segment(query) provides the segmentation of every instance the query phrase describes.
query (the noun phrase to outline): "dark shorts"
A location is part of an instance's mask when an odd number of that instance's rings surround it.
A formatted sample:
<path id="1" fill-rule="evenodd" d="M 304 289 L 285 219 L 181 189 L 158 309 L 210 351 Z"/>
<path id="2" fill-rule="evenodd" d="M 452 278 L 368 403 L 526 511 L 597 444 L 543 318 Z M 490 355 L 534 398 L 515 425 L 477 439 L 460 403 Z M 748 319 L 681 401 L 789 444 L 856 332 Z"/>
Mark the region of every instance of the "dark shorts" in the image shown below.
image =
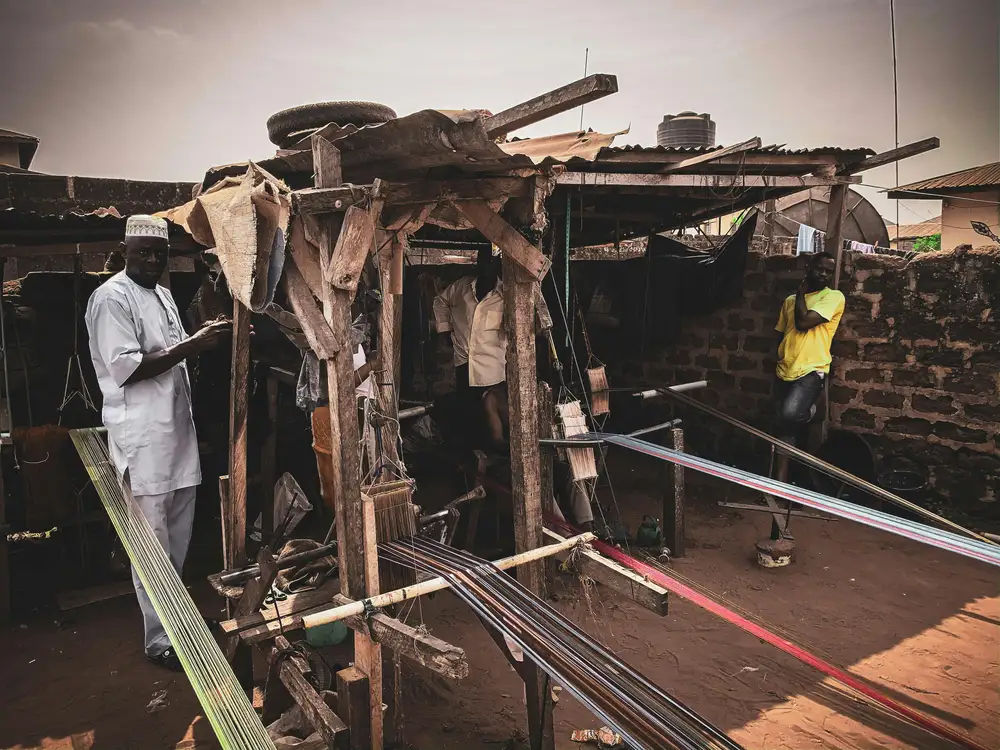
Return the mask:
<path id="1" fill-rule="evenodd" d="M 813 372 L 793 381 L 787 381 L 777 378 L 775 385 L 774 392 L 777 411 L 783 426 L 793 433 L 802 425 L 810 421 L 812 414 L 812 408 L 816 403 L 822 391 L 825 375 L 818 372 Z"/>

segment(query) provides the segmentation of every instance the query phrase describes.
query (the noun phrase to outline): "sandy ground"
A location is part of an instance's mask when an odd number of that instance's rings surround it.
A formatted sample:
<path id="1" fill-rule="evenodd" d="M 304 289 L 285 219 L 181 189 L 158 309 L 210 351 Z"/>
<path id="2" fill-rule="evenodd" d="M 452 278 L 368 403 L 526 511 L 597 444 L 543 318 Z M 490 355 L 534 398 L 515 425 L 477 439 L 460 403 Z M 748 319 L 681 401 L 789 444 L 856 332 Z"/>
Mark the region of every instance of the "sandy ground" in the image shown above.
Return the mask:
<path id="1" fill-rule="evenodd" d="M 792 521 L 799 548 L 793 567 L 767 572 L 754 564 L 752 543 L 769 529 L 767 515 L 722 511 L 715 501 L 753 499 L 717 484 L 692 483 L 688 523 L 689 553 L 675 568 L 783 630 L 824 657 L 878 684 L 883 692 L 967 734 L 987 749 L 1000 746 L 1000 576 L 987 566 L 847 522 Z M 575 578 L 562 574 L 554 585 L 555 605 L 625 660 L 749 748 L 949 748 L 929 734 L 854 700 L 810 668 L 675 596 L 663 619 L 600 587 L 587 603 Z M 139 609 L 127 598 L 83 608 L 59 627 L 50 620 L 33 621 L 0 634 L 0 749 L 116 750 L 217 747 L 186 678 L 159 670 L 142 660 Z M 436 635 L 467 649 L 471 677 L 456 684 L 407 669 L 402 729 L 405 739 L 419 750 L 467 750 L 513 748 L 524 724 L 523 690 L 515 674 L 464 605 L 445 592 L 407 613 L 410 623 L 424 621 Z M 625 458 L 611 465 L 618 499 L 631 528 L 656 506 L 644 465 Z M 581 747 L 568 740 L 571 729 L 600 726 L 596 719 L 563 692 L 554 714 L 558 748 Z M 167 708 L 147 714 L 148 703 L 160 690 L 167 690 Z M 218 604 L 196 584 L 197 598 L 208 613 Z"/>

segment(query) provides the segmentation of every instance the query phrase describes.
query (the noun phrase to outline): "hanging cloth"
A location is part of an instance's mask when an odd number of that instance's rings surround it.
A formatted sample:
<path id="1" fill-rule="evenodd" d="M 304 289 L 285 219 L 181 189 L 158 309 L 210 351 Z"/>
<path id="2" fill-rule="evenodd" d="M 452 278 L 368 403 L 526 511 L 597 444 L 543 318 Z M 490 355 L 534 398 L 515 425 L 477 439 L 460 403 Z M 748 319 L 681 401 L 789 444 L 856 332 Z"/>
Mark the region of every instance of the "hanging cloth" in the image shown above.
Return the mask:
<path id="1" fill-rule="evenodd" d="M 813 227 L 804 224 L 800 224 L 797 238 L 796 255 L 809 254 L 817 252 L 817 246 L 819 241 L 820 231 Z"/>

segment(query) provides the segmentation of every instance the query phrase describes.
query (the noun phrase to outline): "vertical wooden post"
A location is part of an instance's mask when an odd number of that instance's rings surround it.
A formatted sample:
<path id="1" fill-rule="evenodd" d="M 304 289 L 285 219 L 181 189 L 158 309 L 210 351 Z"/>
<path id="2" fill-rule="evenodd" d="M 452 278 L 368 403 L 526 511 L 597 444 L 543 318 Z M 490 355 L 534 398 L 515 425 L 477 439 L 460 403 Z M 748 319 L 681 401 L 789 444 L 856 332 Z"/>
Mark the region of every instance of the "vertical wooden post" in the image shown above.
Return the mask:
<path id="1" fill-rule="evenodd" d="M 669 548 L 671 557 L 683 557 L 685 552 L 684 502 L 685 494 L 685 477 L 683 467 L 675 464 L 666 464 L 663 471 L 664 489 L 662 510 L 663 544 Z M 673 428 L 668 439 L 670 448 L 677 451 L 684 451 L 683 429 Z"/>
<path id="2" fill-rule="evenodd" d="M 534 323 L 535 315 L 534 282 L 520 280 L 520 271 L 503 248 L 504 253 L 503 268 L 503 287 L 507 336 L 507 365 L 506 369 L 509 403 L 510 439 L 515 545 L 518 554 L 543 545 L 542 530 L 541 470 L 539 451 L 539 416 Z M 524 673 L 530 744 L 531 750 L 552 750 L 554 746 L 551 693 L 547 676 L 536 665 L 526 663 Z M 518 567 L 517 576 L 522 584 L 543 599 L 546 595 L 544 564 L 539 561 Z"/>
<path id="3" fill-rule="evenodd" d="M 323 314 L 341 348 L 326 364 L 328 393 L 330 407 L 333 483 L 336 493 L 334 500 L 337 531 L 341 593 L 353 599 L 362 599 L 378 591 L 378 575 L 373 510 L 367 513 L 361 496 L 360 479 L 359 430 L 354 382 L 353 355 L 349 336 L 352 293 L 323 283 Z M 368 677 L 370 705 L 371 750 L 383 750 L 382 717 L 382 682 L 381 649 L 366 633 L 355 631 L 355 664 Z M 340 154 L 333 144 L 320 136 L 314 136 L 312 140 L 315 188 L 338 187 L 341 183 Z M 320 252 L 323 278 L 327 279 L 342 220 L 338 214 L 322 219 L 323 234 Z"/>
<path id="4" fill-rule="evenodd" d="M 397 419 L 400 384 L 402 308 L 401 289 L 394 278 L 396 262 L 402 257 L 404 246 L 398 238 L 390 239 L 389 234 L 383 231 L 376 231 L 376 248 L 383 248 L 377 259 L 381 278 L 382 300 L 379 318 L 378 359 L 382 372 L 375 374 L 374 381 L 385 384 L 380 390 L 380 395 L 385 401 L 383 414 L 390 419 L 383 427 L 383 445 L 388 461 L 398 460 L 397 445 L 399 426 L 393 420 Z"/>
<path id="5" fill-rule="evenodd" d="M 838 289 L 842 271 L 843 257 L 843 226 L 846 215 L 847 198 L 850 185 L 846 184 L 839 184 L 831 187 L 826 234 L 827 251 L 831 252 L 831 247 L 836 260 L 833 288 Z"/>
<path id="6" fill-rule="evenodd" d="M 233 568 L 246 563 L 247 446 L 248 398 L 250 366 L 250 312 L 242 303 L 234 299 L 232 343 L 232 364 L 230 390 L 229 437 L 230 441 L 227 502 L 223 506 L 223 518 L 225 567 Z"/>
<path id="7" fill-rule="evenodd" d="M 268 422 L 268 433 L 262 447 L 260 475 L 261 479 L 262 517 L 261 529 L 262 537 L 265 542 L 269 540 L 274 530 L 274 488 L 277 478 L 278 412 L 279 391 L 278 382 L 269 369 L 266 379 L 266 387 Z M 273 553 L 278 554 L 280 550 L 275 549 Z"/>

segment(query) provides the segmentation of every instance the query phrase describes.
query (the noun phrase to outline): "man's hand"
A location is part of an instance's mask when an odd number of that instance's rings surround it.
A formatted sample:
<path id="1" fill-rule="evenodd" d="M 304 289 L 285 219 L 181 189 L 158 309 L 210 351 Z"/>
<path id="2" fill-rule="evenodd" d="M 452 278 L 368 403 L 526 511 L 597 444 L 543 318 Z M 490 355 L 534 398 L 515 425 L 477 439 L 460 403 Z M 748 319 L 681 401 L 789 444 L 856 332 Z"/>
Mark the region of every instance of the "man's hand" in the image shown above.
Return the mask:
<path id="1" fill-rule="evenodd" d="M 218 320 L 205 325 L 193 334 L 188 340 L 193 353 L 199 353 L 216 348 L 232 336 L 232 322 L 227 320 Z"/>

